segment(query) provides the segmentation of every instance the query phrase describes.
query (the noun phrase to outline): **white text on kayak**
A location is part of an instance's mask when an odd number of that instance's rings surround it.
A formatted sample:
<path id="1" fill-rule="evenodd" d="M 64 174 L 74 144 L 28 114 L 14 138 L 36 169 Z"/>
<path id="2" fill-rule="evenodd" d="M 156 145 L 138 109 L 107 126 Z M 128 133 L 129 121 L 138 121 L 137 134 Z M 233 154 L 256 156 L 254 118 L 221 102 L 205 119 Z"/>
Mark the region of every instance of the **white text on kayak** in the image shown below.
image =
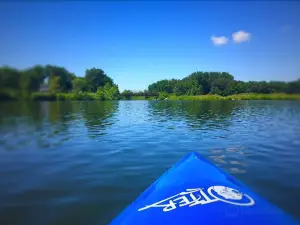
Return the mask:
<path id="1" fill-rule="evenodd" d="M 203 205 L 212 203 L 217 202 L 224 202 L 230 204 L 241 206 L 251 206 L 255 204 L 254 200 L 248 195 L 240 192 L 232 188 L 227 187 L 223 186 L 212 186 L 206 189 L 200 188 L 187 189 L 184 191 L 155 203 L 146 206 L 137 210 L 142 211 L 151 208 L 163 208 L 163 212 L 166 212 L 174 210 L 179 207 L 183 207 L 187 206 L 192 207 L 198 205 Z"/>

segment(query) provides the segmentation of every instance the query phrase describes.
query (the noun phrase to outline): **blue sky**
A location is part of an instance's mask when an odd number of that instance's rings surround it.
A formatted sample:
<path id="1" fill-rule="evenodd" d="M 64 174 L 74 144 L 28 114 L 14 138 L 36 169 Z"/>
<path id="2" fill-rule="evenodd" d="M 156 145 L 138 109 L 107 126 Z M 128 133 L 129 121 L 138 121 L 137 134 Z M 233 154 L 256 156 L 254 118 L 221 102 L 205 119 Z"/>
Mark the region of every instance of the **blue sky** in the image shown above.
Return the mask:
<path id="1" fill-rule="evenodd" d="M 118 84 L 120 89 L 144 90 L 151 83 L 161 79 L 182 78 L 195 71 L 223 71 L 231 73 L 237 80 L 294 80 L 300 77 L 300 2 L 225 2 L 196 2 L 161 2 L 157 1 L 147 2 L 124 2 L 110 1 L 96 2 L 63 1 L 54 3 L 47 2 L 41 3 L 0 3 L 0 28 L 1 32 L 0 41 L 0 65 L 8 65 L 22 69 L 37 64 L 52 64 L 62 66 L 79 76 L 83 76 L 86 68 L 97 67 L 102 69 Z"/>

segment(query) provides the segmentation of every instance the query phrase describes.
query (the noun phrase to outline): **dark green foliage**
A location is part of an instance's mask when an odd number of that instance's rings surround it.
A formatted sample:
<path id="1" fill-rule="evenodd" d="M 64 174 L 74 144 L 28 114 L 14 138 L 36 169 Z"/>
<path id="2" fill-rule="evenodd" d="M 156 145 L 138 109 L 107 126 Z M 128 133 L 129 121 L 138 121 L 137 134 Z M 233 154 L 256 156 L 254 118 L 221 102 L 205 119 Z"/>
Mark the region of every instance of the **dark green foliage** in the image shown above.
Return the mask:
<path id="1" fill-rule="evenodd" d="M 124 90 L 121 94 L 124 99 L 126 100 L 130 100 L 133 95 L 133 92 L 129 90 Z"/>
<path id="2" fill-rule="evenodd" d="M 182 95 L 196 95 L 212 93 L 217 93 L 221 94 L 226 91 L 234 80 L 233 76 L 227 73 L 221 73 L 213 72 L 209 73 L 199 72 L 195 72 L 181 80 L 174 80 L 176 79 L 169 80 L 165 80 L 159 81 L 153 84 L 149 85 L 148 90 L 153 93 L 166 92 L 170 94 L 173 93 L 179 96 Z"/>
<path id="3" fill-rule="evenodd" d="M 72 87 L 72 82 L 73 74 L 66 70 L 65 68 L 56 66 L 48 65 L 45 68 L 45 72 L 47 77 L 49 78 L 49 82 L 53 81 L 54 79 L 54 83 L 57 83 L 53 86 L 56 87 L 52 89 L 52 91 L 57 92 L 57 91 L 62 92 L 67 92 L 71 91 Z"/>
<path id="4" fill-rule="evenodd" d="M 80 100 L 78 101 L 87 100 L 96 100 L 96 94 L 94 93 L 81 92 L 78 92 L 74 93 L 56 93 L 56 100 Z"/>
<path id="5" fill-rule="evenodd" d="M 180 96 L 181 95 L 186 95 L 188 93 L 189 89 L 193 87 L 193 86 L 192 82 L 189 82 L 189 80 L 182 80 L 181 82 L 177 82 L 174 87 L 173 91 L 176 95 Z M 166 92 L 165 90 L 161 90 L 161 92 Z"/>
<path id="6" fill-rule="evenodd" d="M 300 79 L 296 80 L 298 81 L 289 82 L 287 85 L 287 93 L 300 93 Z"/>
<path id="7" fill-rule="evenodd" d="M 56 100 L 56 95 L 52 93 L 46 93 L 34 92 L 33 94 L 32 92 L 31 98 L 32 100 L 39 101 L 52 101 Z"/>
<path id="8" fill-rule="evenodd" d="M 151 100 L 153 99 L 157 99 L 157 98 L 159 94 L 158 93 L 154 93 L 147 91 L 149 90 L 139 91 L 135 92 L 130 90 L 125 90 L 120 94 L 120 98 L 124 100 L 143 100 L 147 99 Z"/>
<path id="9" fill-rule="evenodd" d="M 87 91 L 88 87 L 87 81 L 83 78 L 81 77 L 77 77 L 73 79 L 72 82 L 72 91 L 75 92 L 83 91 L 83 92 Z"/>
<path id="10" fill-rule="evenodd" d="M 170 95 L 166 92 L 160 92 L 158 98 L 156 99 L 160 100 L 164 100 L 168 98 L 169 96 Z"/>
<path id="11" fill-rule="evenodd" d="M 150 93 L 157 93 L 165 91 L 165 92 L 169 93 L 173 93 L 174 91 L 175 86 L 178 81 L 174 79 L 170 80 L 162 80 L 157 82 L 150 85 L 149 85 L 148 89 Z"/>
<path id="12" fill-rule="evenodd" d="M 107 100 L 119 99 L 119 91 L 118 86 L 114 84 L 112 79 L 105 74 L 103 70 L 94 68 L 86 71 L 85 77 L 77 77 L 72 73 L 62 67 L 50 65 L 44 66 L 36 65 L 36 66 L 23 70 L 19 70 L 8 67 L 0 67 L 0 99 L 3 100 L 22 99 L 43 100 L 92 100 L 94 99 Z M 88 93 L 88 91 L 96 92 L 98 93 Z"/>
<path id="13" fill-rule="evenodd" d="M 18 89 L 20 88 L 19 83 L 20 85 L 20 80 L 21 72 L 13 68 L 5 66 L 0 68 L 0 88 L 1 90 L 6 89 Z"/>
<path id="14" fill-rule="evenodd" d="M 268 82 L 264 81 L 251 81 L 247 82 L 239 81 L 234 80 L 234 78 L 231 74 L 223 72 L 196 72 L 180 80 L 162 80 L 152 84 L 148 88 L 149 92 L 158 94 L 161 92 L 165 92 L 179 96 L 185 95 L 186 96 L 191 96 L 205 94 L 215 94 L 225 96 L 242 93 L 260 93 L 264 94 L 273 93 L 300 93 L 300 79 L 296 81 L 290 82 L 286 82 L 272 81 Z"/>
<path id="15" fill-rule="evenodd" d="M 0 68 L 0 100 L 26 99 L 41 100 L 108 100 L 123 99 L 127 100 L 132 99 L 161 99 L 181 97 L 184 99 L 196 99 L 192 96 L 208 95 L 213 96 L 219 96 L 216 98 L 222 98 L 222 96 L 232 96 L 245 93 L 264 94 L 274 94 L 279 93 L 296 94 L 300 94 L 300 79 L 291 82 L 269 81 L 271 82 L 261 81 L 252 81 L 246 82 L 233 80 L 235 79 L 231 74 L 223 72 L 195 72 L 180 80 L 175 79 L 167 80 L 162 80 L 149 85 L 148 90 L 135 92 L 128 90 L 124 90 L 120 95 L 118 87 L 111 78 L 107 76 L 103 70 L 97 68 L 87 69 L 84 77 L 77 77 L 66 69 L 62 67 L 51 65 L 43 66 L 38 65 L 24 70 L 19 70 L 6 66 Z M 243 98 L 260 98 L 264 99 L 269 97 L 265 95 L 244 95 Z M 272 95 L 272 100 L 276 97 L 281 99 L 286 98 L 291 98 L 281 95 Z"/>
<path id="16" fill-rule="evenodd" d="M 89 91 L 96 92 L 98 88 L 98 87 L 102 87 L 107 83 L 113 84 L 113 80 L 105 74 L 103 70 L 94 68 L 86 70 L 85 76 L 85 80 L 87 81 Z"/>
<path id="17" fill-rule="evenodd" d="M 20 94 L 13 89 L 0 89 L 0 101 L 11 100 L 18 100 Z"/>
<path id="18" fill-rule="evenodd" d="M 118 99 L 119 95 L 120 95 L 119 90 L 117 85 L 111 85 L 111 83 L 106 83 L 103 88 L 104 90 L 104 99 L 107 100 L 113 100 Z"/>
<path id="19" fill-rule="evenodd" d="M 173 100 L 300 100 L 300 94 L 295 94 L 275 93 L 266 94 L 248 93 L 244 93 L 239 94 L 236 94 L 227 96 L 215 95 L 210 94 L 204 95 L 191 96 L 183 95 L 182 96 L 170 95 L 168 99 Z"/>
<path id="20" fill-rule="evenodd" d="M 41 83 L 41 79 L 38 75 L 34 70 L 29 69 L 21 72 L 20 85 L 21 88 L 24 93 L 24 91 L 31 92 L 38 91 L 39 87 Z"/>

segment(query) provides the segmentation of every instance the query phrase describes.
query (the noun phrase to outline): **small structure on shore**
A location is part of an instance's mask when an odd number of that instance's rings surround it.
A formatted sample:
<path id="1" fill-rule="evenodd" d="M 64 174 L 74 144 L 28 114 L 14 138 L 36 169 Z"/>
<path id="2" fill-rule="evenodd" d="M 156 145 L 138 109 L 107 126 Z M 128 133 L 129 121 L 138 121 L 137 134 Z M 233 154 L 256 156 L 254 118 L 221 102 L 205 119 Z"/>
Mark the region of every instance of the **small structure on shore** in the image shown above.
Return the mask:
<path id="1" fill-rule="evenodd" d="M 41 83 L 39 88 L 39 92 L 49 92 L 50 88 L 49 87 L 49 79 L 50 78 L 46 77 L 43 82 L 44 83 Z"/>

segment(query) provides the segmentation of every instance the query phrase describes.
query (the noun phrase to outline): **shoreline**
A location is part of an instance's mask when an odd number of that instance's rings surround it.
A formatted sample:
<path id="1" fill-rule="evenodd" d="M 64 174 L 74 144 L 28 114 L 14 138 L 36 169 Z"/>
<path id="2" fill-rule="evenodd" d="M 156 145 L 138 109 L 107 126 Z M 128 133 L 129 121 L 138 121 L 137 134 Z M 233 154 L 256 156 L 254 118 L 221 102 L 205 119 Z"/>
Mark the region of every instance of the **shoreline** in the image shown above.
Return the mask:
<path id="1" fill-rule="evenodd" d="M 287 94 L 283 93 L 263 94 L 249 93 L 246 93 L 242 94 L 236 94 L 227 96 L 213 95 L 208 95 L 188 96 L 170 96 L 170 100 L 300 100 L 300 94 Z"/>
<path id="2" fill-rule="evenodd" d="M 102 100 L 97 98 L 94 93 L 79 93 L 81 94 L 75 93 L 35 93 L 30 96 L 25 98 L 19 97 L 21 98 L 0 98 L 0 102 L 7 101 L 96 101 L 101 101 L 122 100 L 126 101 L 149 100 L 155 100 L 159 101 L 164 100 L 191 100 L 195 101 L 208 100 L 213 100 L 211 101 L 218 100 L 300 100 L 300 94 L 293 94 L 279 93 L 265 94 L 247 93 L 231 95 L 228 96 L 214 95 L 209 94 L 205 95 L 197 95 L 193 96 L 181 95 L 183 96 L 170 95 L 163 97 L 159 97 L 150 96 L 152 97 L 138 96 L 129 96 L 131 97 L 120 96 L 116 99 L 112 99 Z"/>

